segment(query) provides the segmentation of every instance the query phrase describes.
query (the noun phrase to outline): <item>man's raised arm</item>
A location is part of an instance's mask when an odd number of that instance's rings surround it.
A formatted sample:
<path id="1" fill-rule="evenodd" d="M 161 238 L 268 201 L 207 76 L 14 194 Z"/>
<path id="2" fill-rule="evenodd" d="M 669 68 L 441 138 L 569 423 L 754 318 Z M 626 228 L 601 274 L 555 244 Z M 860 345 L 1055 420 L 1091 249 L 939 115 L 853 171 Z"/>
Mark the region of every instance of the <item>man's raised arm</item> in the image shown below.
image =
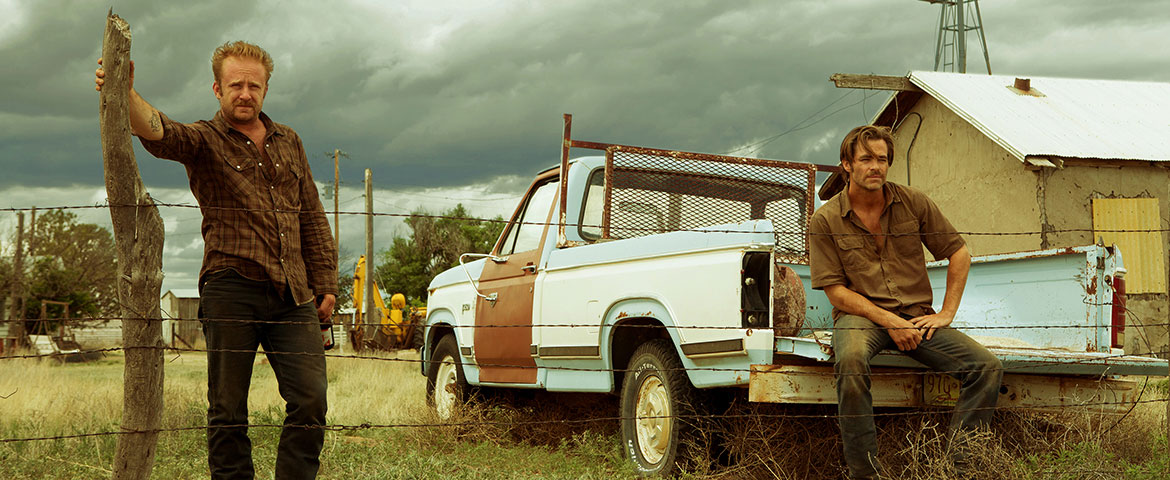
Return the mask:
<path id="1" fill-rule="evenodd" d="M 164 132 L 160 113 L 143 98 L 139 95 L 133 87 L 134 71 L 134 64 L 131 60 L 130 65 L 129 85 L 129 112 L 131 131 L 136 135 L 147 140 L 161 140 Z M 100 66 L 102 61 L 99 57 L 98 61 L 99 67 L 95 73 L 96 90 L 100 91 L 104 83 L 105 71 Z"/>
<path id="2" fill-rule="evenodd" d="M 913 319 L 913 323 L 921 329 L 925 329 L 925 339 L 931 339 L 935 329 L 949 326 L 957 312 L 967 282 L 971 261 L 968 247 L 964 245 L 949 256 L 948 262 L 946 289 L 942 310 L 938 314 L 927 315 Z"/>

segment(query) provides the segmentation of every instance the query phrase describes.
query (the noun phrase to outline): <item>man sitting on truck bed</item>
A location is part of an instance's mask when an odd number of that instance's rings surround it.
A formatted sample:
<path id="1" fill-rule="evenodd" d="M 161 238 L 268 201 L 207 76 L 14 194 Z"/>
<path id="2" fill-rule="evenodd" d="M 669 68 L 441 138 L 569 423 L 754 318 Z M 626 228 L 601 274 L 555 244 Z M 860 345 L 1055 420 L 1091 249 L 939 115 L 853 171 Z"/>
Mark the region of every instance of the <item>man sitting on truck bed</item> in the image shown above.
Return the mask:
<path id="1" fill-rule="evenodd" d="M 883 349 L 894 346 L 922 364 L 958 379 L 962 386 L 950 427 L 960 441 L 953 459 L 957 469 L 964 470 L 968 463 L 961 439 L 971 430 L 989 426 L 1002 378 L 1002 364 L 991 352 L 968 336 L 950 327 L 961 300 L 970 265 L 970 256 L 964 240 L 929 198 L 917 190 L 885 181 L 888 168 L 893 161 L 893 142 L 889 129 L 866 125 L 851 130 L 841 145 L 841 163 L 848 180 L 847 187 L 819 208 L 811 219 L 810 231 L 812 288 L 823 289 L 832 304 L 835 327 L 832 338 L 838 394 L 839 420 L 846 462 L 853 478 L 875 478 L 879 470 L 870 384 L 870 359 Z M 922 244 L 938 259 L 949 259 L 943 311 L 935 313 Z"/>

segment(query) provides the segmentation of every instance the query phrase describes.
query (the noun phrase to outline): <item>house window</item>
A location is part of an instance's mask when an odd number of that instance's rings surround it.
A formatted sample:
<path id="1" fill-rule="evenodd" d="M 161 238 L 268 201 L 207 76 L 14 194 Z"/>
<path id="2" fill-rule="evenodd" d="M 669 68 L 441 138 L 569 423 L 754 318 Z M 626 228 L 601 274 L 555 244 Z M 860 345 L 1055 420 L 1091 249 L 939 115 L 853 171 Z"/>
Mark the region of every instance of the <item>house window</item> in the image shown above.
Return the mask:
<path id="1" fill-rule="evenodd" d="M 1165 293 L 1167 289 L 1163 235 L 1161 231 L 1161 218 L 1158 198 L 1094 198 L 1092 202 L 1092 210 L 1094 237 L 1103 239 L 1106 245 L 1114 244 L 1120 247 L 1124 264 L 1128 272 L 1126 276 L 1126 289 L 1129 294 L 1148 293 Z"/>

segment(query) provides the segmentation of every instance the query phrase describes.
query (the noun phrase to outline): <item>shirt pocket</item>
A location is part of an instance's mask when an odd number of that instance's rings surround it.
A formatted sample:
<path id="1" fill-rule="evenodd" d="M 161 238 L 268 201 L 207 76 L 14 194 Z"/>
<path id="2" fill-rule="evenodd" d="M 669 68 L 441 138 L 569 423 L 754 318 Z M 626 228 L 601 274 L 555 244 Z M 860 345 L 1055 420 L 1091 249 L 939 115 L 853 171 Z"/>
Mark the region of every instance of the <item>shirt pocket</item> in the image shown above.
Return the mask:
<path id="1" fill-rule="evenodd" d="M 863 270 L 867 264 L 871 263 L 867 255 L 867 246 L 864 238 L 860 235 L 842 235 L 834 239 L 838 249 L 842 265 L 846 271 L 856 271 Z"/>
<path id="2" fill-rule="evenodd" d="M 895 250 L 899 255 L 910 258 L 922 257 L 922 241 L 918 223 L 915 219 L 891 225 L 890 230 L 889 241 L 893 242 Z"/>
<path id="3" fill-rule="evenodd" d="M 301 195 L 302 191 L 301 184 L 304 174 L 303 167 L 296 162 L 286 162 L 280 162 L 281 167 L 277 175 L 277 196 L 282 203 L 281 208 L 291 210 L 298 210 L 302 207 L 301 200 Z"/>
<path id="4" fill-rule="evenodd" d="M 255 159 L 248 156 L 228 155 L 223 158 L 227 170 L 223 176 L 224 188 L 234 197 L 238 199 L 249 198 L 257 193 L 256 183 L 258 179 L 258 173 Z"/>

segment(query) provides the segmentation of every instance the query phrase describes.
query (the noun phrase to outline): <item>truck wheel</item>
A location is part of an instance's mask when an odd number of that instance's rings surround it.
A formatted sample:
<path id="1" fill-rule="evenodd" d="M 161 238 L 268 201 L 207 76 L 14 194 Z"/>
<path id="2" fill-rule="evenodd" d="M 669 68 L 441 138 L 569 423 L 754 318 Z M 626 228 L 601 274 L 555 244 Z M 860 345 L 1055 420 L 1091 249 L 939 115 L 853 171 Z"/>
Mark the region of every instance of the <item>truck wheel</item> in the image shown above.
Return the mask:
<path id="1" fill-rule="evenodd" d="M 696 394 L 669 340 L 657 339 L 641 345 L 633 354 L 623 383 L 620 408 L 622 439 L 625 455 L 632 460 L 641 475 L 646 476 L 671 474 L 675 468 L 676 461 L 686 456 L 680 454 L 680 438 L 686 438 L 685 434 L 691 420 L 688 416 L 694 415 Z"/>
<path id="2" fill-rule="evenodd" d="M 440 419 L 447 420 L 457 414 L 467 399 L 468 385 L 463 373 L 456 340 L 454 334 L 447 334 L 438 343 L 431 357 L 431 362 L 428 366 L 426 398 L 427 404 L 433 408 Z"/>
<path id="3" fill-rule="evenodd" d="M 410 348 L 417 350 L 421 350 L 424 342 L 424 335 L 425 325 L 420 321 L 415 319 L 412 325 L 411 339 Z"/>

